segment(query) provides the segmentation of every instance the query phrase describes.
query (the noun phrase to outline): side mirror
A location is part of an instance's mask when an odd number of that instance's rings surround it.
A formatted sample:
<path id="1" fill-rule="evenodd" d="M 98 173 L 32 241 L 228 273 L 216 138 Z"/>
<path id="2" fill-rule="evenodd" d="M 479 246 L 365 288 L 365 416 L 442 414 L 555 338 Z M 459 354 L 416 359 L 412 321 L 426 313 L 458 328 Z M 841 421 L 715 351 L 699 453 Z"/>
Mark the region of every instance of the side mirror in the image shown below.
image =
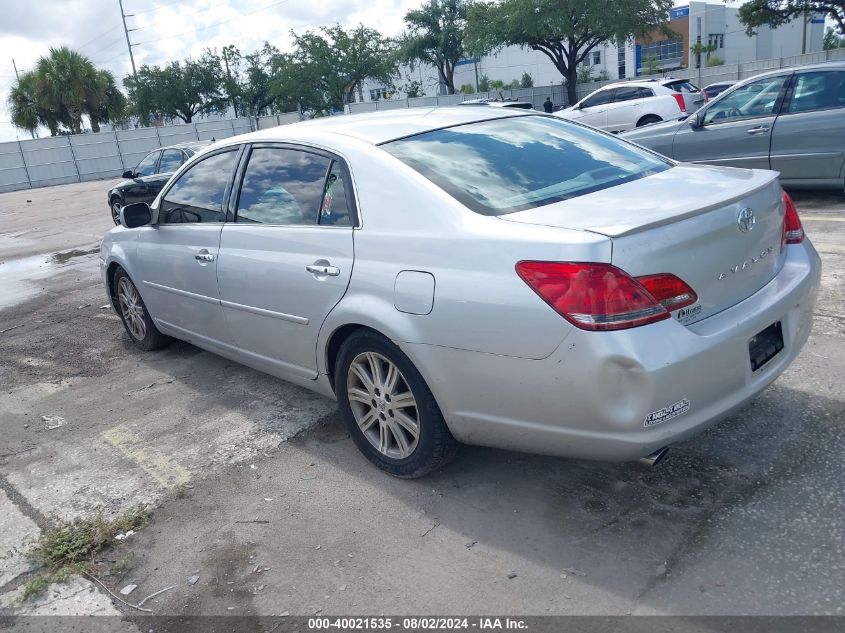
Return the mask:
<path id="1" fill-rule="evenodd" d="M 134 178 L 134 172 L 131 170 L 127 170 L 123 172 L 122 177 L 126 179 L 130 179 Z"/>
<path id="2" fill-rule="evenodd" d="M 120 222 L 123 227 L 128 228 L 134 228 L 150 224 L 152 219 L 152 215 L 150 207 L 147 203 L 141 202 L 128 205 L 123 207 L 120 212 Z"/>
<path id="3" fill-rule="evenodd" d="M 690 127 L 694 129 L 702 126 L 703 120 L 701 116 L 697 114 L 692 114 L 688 117 L 687 121 Z"/>

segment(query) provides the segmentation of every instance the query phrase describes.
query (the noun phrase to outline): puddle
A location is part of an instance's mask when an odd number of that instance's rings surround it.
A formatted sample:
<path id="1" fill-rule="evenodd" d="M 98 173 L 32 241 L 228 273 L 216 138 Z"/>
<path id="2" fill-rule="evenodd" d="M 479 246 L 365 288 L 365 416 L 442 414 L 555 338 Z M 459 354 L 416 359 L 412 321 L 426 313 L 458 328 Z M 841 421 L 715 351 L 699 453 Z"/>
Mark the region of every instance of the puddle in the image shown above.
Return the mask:
<path id="1" fill-rule="evenodd" d="M 8 260 L 0 262 L 0 309 L 8 308 L 17 305 L 38 295 L 42 290 L 42 281 L 69 269 L 90 264 L 90 257 L 74 261 L 70 260 L 100 252 L 98 248 L 90 250 L 81 250 L 75 249 L 67 252 L 34 256 Z"/>

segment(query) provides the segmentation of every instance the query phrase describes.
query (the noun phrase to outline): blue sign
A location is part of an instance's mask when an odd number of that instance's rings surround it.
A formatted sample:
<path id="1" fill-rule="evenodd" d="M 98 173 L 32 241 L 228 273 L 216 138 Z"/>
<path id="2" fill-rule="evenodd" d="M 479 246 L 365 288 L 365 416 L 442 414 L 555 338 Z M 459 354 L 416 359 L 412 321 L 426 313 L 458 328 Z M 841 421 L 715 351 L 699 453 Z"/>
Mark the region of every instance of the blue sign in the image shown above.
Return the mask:
<path id="1" fill-rule="evenodd" d="M 670 20 L 673 20 L 689 16 L 690 9 L 688 5 L 684 7 L 678 7 L 671 9 L 670 14 Z"/>
<path id="2" fill-rule="evenodd" d="M 478 60 L 474 58 L 463 58 L 456 63 L 456 66 L 458 66 L 475 63 Z"/>

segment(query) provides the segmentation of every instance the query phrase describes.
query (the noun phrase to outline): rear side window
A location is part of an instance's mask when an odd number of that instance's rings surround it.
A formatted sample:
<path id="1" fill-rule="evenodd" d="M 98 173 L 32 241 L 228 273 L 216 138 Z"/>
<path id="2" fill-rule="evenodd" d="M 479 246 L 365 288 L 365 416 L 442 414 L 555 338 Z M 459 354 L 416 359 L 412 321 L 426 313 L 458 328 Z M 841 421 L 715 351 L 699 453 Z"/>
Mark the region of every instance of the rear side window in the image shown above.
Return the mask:
<path id="1" fill-rule="evenodd" d="M 322 199 L 319 224 L 323 225 L 352 226 L 352 220 L 347 198 L 345 178 L 342 168 L 337 161 L 333 161 L 329 174 L 326 180 L 325 191 Z"/>
<path id="2" fill-rule="evenodd" d="M 845 71 L 821 71 L 802 73 L 797 76 L 788 108 L 788 112 L 792 113 L 845 107 Z"/>
<path id="3" fill-rule="evenodd" d="M 646 98 L 654 96 L 654 91 L 649 88 L 642 87 L 638 89 L 638 93 L 637 98 Z"/>
<path id="4" fill-rule="evenodd" d="M 237 151 L 233 150 L 210 156 L 194 164 L 184 172 L 167 192 L 161 203 L 159 222 L 166 224 L 224 222 L 223 203 L 225 194 L 233 173 Z"/>
<path id="5" fill-rule="evenodd" d="M 524 116 L 481 122 L 432 131 L 383 144 L 382 148 L 420 173 L 472 210 L 485 215 L 501 215 L 544 205 L 582 195 L 655 174 L 670 168 L 670 163 L 615 138 L 563 120 L 537 116 Z"/>
<path id="6" fill-rule="evenodd" d="M 236 222 L 287 225 L 317 224 L 330 159 L 308 152 L 284 148 L 257 148 L 252 151 L 247 165 L 239 198 Z"/>
<path id="7" fill-rule="evenodd" d="M 636 87 L 622 87 L 614 90 L 614 94 L 613 101 L 616 102 L 630 101 L 639 98 L 639 89 Z"/>

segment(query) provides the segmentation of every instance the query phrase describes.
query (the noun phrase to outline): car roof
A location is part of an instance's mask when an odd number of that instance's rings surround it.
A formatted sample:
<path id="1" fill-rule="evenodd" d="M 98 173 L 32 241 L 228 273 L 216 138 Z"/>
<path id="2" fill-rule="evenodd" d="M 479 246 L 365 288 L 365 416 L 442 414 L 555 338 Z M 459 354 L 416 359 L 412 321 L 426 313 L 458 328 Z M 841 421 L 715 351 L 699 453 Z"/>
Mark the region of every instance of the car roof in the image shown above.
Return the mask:
<path id="1" fill-rule="evenodd" d="M 195 141 L 185 142 L 164 146 L 158 149 L 188 149 L 196 151 L 205 147 L 209 146 L 213 141 L 208 140 L 206 141 Z"/>
<path id="2" fill-rule="evenodd" d="M 244 142 L 279 141 L 315 141 L 330 136 L 356 139 L 375 145 L 409 136 L 452 126 L 495 119 L 522 116 L 542 116 L 539 112 L 512 108 L 468 107 L 451 106 L 430 108 L 412 108 L 317 118 L 258 131 L 220 141 L 220 146 Z"/>

